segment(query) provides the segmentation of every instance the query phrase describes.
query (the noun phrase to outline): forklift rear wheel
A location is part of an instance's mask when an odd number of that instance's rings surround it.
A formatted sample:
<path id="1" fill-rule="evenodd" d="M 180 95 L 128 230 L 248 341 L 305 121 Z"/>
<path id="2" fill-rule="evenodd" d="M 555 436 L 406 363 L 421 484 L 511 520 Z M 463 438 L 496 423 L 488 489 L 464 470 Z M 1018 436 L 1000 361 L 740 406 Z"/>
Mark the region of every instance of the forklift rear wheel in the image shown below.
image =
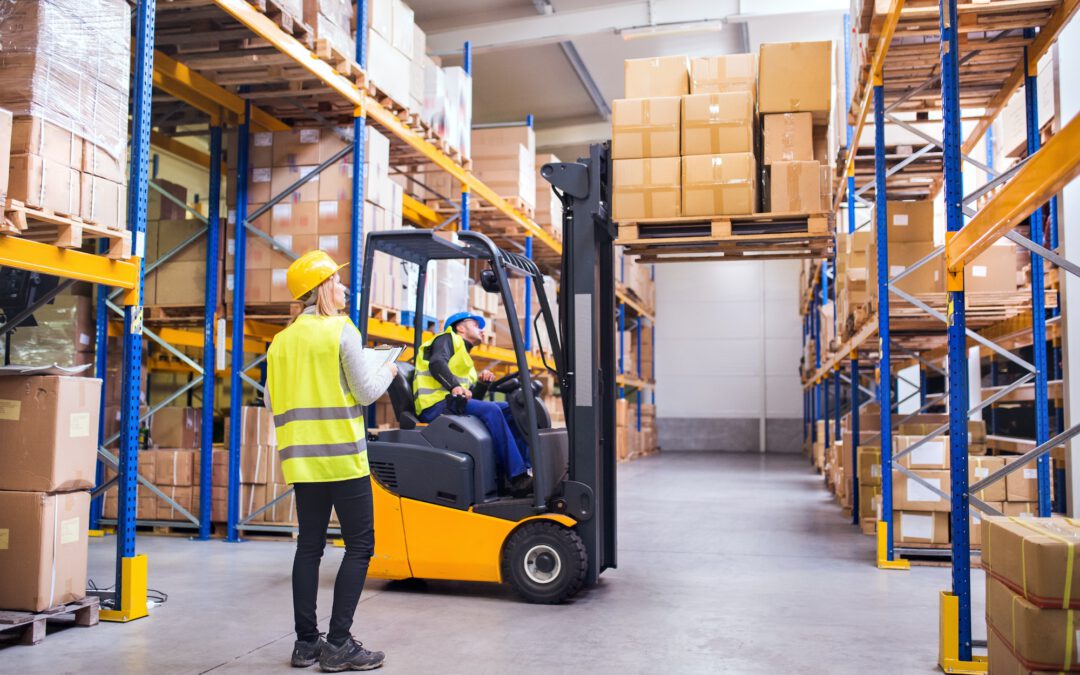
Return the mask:
<path id="1" fill-rule="evenodd" d="M 553 522 L 534 521 L 524 525 L 513 533 L 505 546 L 502 561 L 502 575 L 518 595 L 528 602 L 542 604 L 555 604 L 563 602 L 578 592 L 583 584 L 587 569 L 587 556 L 584 545 L 576 532 Z"/>

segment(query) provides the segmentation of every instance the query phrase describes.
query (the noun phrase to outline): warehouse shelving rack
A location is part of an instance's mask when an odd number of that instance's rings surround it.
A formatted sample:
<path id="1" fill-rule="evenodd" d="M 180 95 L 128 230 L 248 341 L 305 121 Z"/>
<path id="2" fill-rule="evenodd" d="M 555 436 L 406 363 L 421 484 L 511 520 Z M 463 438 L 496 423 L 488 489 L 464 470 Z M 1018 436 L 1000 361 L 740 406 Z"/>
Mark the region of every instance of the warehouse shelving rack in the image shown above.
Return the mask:
<path id="1" fill-rule="evenodd" d="M 984 13 L 998 11 L 986 4 L 967 5 L 963 24 L 956 0 L 920 3 L 893 0 L 887 13 L 870 21 L 870 45 L 875 48 L 861 96 L 851 99 L 853 128 L 835 207 L 846 198 L 852 225 L 855 202 L 865 190 L 855 190 L 859 135 L 873 102 L 876 138 L 873 148 L 879 290 L 877 326 L 872 321 L 821 363 L 807 380 L 807 422 L 822 417 L 818 401 L 822 377 L 848 357 L 857 370 L 858 356 L 877 335 L 882 432 L 883 522 L 879 524 L 879 566 L 903 566 L 892 546 L 890 464 L 895 457 L 889 446 L 892 400 L 888 296 L 891 292 L 947 324 L 946 346 L 910 354 L 923 368 L 933 367 L 946 375 L 949 422 L 921 442 L 948 431 L 951 459 L 950 494 L 937 491 L 951 500 L 952 590 L 941 594 L 940 666 L 947 672 L 986 672 L 985 660 L 972 654 L 971 623 L 969 505 L 988 513 L 997 513 L 971 495 L 1034 459 L 1037 463 L 1040 515 L 1050 514 L 1048 451 L 1080 433 L 1080 427 L 1064 429 L 1049 439 L 1048 405 L 1047 321 L 1042 258 L 1075 275 L 1080 268 L 1058 256 L 1056 193 L 1080 172 L 1080 160 L 1073 151 L 1080 140 L 1080 120 L 1072 119 L 1040 149 L 1036 95 L 1036 65 L 1080 5 L 1074 0 L 1023 7 L 1011 2 L 1008 24 L 997 24 Z M 968 339 L 985 354 L 1008 359 L 1028 372 L 1009 385 L 994 388 L 994 393 L 975 407 L 978 411 L 1029 387 L 1036 406 L 1036 439 L 1025 453 L 1007 468 L 969 486 L 967 473 L 968 431 Z M 885 193 L 907 196 L 931 195 L 945 189 L 947 244 L 908 270 L 943 254 L 945 258 L 948 299 L 946 314 L 892 287 L 888 278 Z M 1032 296 L 1026 328 L 1019 315 L 988 323 L 980 332 L 971 331 L 965 309 L 964 266 L 1003 235 L 1032 253 Z M 969 156 L 972 150 L 1019 85 L 1025 84 L 1028 158 L 968 196 L 963 195 L 961 164 L 963 160 L 993 176 L 993 167 Z M 905 125 L 928 143 L 887 170 L 884 124 L 902 122 L 889 112 L 904 106 L 924 109 L 940 103 L 943 141 Z M 906 60 L 900 66 L 900 83 L 888 90 L 886 54 L 924 50 L 926 46 L 904 41 L 890 49 L 894 37 L 913 34 L 937 34 L 938 59 Z M 963 139 L 960 110 L 962 93 L 965 108 L 983 108 L 973 131 Z M 1033 347 L 1034 363 L 1028 363 L 992 340 L 1007 337 L 1012 350 L 1026 342 Z M 1030 217 L 1032 240 L 1011 230 Z M 1042 206 L 1047 205 L 1050 242 L 1043 241 Z M 817 335 L 812 316 L 803 330 L 806 340 Z M 982 197 L 988 199 L 978 212 L 966 206 Z M 980 13 L 981 28 L 973 29 L 970 15 Z M 945 370 L 932 364 L 947 357 Z M 852 378 L 853 397 L 857 391 L 857 378 Z M 910 181 L 913 174 L 930 182 Z M 887 108 L 887 93 L 894 97 Z"/>

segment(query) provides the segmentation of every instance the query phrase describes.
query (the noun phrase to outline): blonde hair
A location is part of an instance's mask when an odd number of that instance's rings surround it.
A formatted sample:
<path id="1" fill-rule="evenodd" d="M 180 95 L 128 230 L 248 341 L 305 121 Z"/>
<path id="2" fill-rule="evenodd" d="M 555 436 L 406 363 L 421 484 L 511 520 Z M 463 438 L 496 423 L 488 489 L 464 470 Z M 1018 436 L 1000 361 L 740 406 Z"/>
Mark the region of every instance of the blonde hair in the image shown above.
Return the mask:
<path id="1" fill-rule="evenodd" d="M 337 316 L 342 312 L 335 307 L 334 298 L 335 275 L 324 281 L 317 287 L 301 298 L 305 307 L 314 305 L 316 309 L 315 314 L 321 316 Z"/>

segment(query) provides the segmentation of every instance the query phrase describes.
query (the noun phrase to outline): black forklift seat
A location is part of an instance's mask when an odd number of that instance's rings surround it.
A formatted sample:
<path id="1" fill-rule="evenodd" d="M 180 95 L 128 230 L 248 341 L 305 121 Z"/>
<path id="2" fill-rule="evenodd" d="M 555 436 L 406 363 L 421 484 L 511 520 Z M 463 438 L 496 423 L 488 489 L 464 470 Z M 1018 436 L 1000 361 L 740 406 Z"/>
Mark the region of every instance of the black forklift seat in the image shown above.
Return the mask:
<path id="1" fill-rule="evenodd" d="M 404 362 L 396 362 L 398 373 L 393 379 L 388 389 L 390 400 L 401 429 L 406 430 L 414 429 L 421 423 L 415 413 L 415 405 L 412 388 L 413 380 L 415 373 L 415 368 L 412 364 Z"/>

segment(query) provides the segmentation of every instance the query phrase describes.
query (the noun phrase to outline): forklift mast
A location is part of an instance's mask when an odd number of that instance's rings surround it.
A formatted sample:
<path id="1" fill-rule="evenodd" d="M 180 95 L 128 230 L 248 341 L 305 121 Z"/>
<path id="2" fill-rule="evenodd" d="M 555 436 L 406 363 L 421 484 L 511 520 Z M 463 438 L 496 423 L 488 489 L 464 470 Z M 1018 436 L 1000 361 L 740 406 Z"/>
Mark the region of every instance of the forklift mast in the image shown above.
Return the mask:
<path id="1" fill-rule="evenodd" d="M 595 516 L 576 525 L 588 552 L 587 585 L 595 585 L 602 570 L 616 567 L 616 461 L 615 400 L 616 390 L 614 241 L 616 232 L 610 216 L 611 164 L 609 142 L 590 146 L 589 156 L 574 162 L 545 164 L 540 171 L 563 203 L 563 251 L 559 298 L 563 369 L 562 396 L 570 443 L 569 479 L 592 487 Z"/>

